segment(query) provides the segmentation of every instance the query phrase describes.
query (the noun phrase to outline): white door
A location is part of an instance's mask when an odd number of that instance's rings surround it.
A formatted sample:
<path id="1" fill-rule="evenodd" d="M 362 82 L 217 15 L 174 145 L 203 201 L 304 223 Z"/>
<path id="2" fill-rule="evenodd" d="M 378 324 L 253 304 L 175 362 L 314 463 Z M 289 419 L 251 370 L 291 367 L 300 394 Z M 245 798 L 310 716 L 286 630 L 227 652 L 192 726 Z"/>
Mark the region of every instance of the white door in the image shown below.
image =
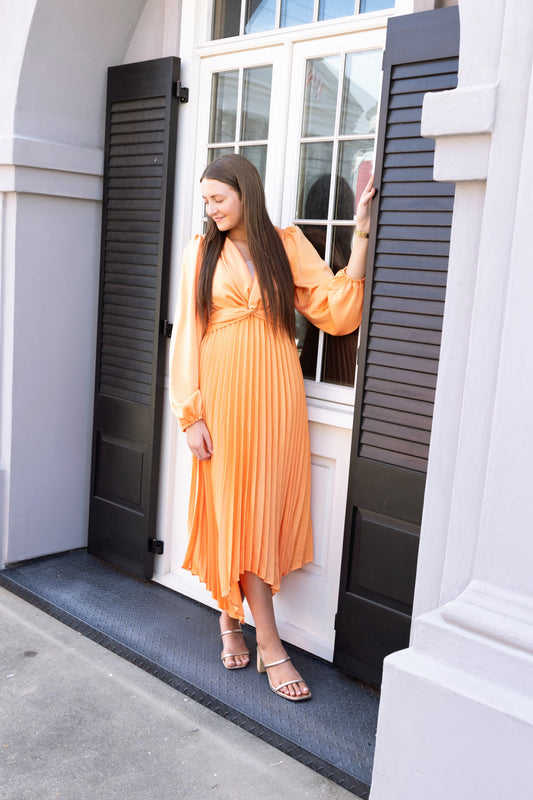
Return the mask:
<path id="1" fill-rule="evenodd" d="M 368 177 L 373 156 L 381 58 L 386 19 L 382 15 L 354 32 L 353 22 L 335 23 L 335 28 L 318 22 L 303 27 L 279 27 L 275 31 L 238 37 L 198 49 L 199 111 L 190 154 L 199 177 L 207 161 L 224 152 L 239 152 L 251 158 L 263 175 L 270 214 L 276 225 L 299 224 L 335 271 L 345 265 L 353 233 L 354 195 Z M 333 340 L 298 320 L 298 343 L 306 383 L 312 454 L 312 507 L 315 561 L 285 578 L 280 593 L 274 598 L 281 637 L 327 659 L 332 659 L 348 477 L 354 394 L 356 336 Z M 154 580 L 209 605 L 215 605 L 199 581 L 181 568 L 187 542 L 187 517 L 191 459 L 182 436 L 167 411 L 164 422 L 160 521 L 158 537 L 165 541 L 165 554 L 157 558 Z M 198 180 L 191 189 L 193 208 L 191 235 L 202 230 L 203 211 Z"/>

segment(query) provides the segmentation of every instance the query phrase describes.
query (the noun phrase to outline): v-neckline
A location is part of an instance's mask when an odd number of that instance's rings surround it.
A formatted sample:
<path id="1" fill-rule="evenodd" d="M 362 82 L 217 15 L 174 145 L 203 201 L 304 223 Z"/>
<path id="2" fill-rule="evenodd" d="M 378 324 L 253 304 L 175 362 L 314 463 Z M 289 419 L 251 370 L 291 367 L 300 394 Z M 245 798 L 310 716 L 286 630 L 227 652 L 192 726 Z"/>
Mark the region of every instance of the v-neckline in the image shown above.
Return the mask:
<path id="1" fill-rule="evenodd" d="M 233 241 L 230 237 L 226 237 L 226 242 L 231 242 L 231 246 L 236 250 L 240 258 L 241 263 L 244 267 L 245 272 L 249 278 L 249 282 L 250 288 L 256 280 L 257 276 L 256 271 L 254 267 L 254 274 L 252 275 L 247 261 L 238 247 Z M 250 261 L 253 266 L 253 261 L 251 258 Z"/>

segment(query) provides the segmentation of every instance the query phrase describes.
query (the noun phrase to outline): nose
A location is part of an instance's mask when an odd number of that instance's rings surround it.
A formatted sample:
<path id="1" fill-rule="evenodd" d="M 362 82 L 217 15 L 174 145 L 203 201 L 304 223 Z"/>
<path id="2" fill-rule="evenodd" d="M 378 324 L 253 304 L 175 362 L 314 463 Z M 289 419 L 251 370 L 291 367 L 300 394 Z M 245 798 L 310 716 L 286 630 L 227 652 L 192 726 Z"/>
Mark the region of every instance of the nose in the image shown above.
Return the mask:
<path id="1" fill-rule="evenodd" d="M 208 216 L 212 216 L 214 214 L 215 210 L 215 205 L 213 202 L 209 201 L 206 204 L 206 213 Z"/>

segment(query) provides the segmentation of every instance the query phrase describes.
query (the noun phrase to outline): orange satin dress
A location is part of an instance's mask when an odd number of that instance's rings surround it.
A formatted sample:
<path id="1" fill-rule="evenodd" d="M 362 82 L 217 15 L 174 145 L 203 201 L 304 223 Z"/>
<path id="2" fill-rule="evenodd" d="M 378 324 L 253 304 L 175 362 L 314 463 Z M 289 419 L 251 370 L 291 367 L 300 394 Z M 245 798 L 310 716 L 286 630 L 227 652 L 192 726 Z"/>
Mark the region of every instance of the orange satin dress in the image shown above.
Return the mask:
<path id="1" fill-rule="evenodd" d="M 214 453 L 208 462 L 194 459 L 189 512 L 189 542 L 183 566 L 203 581 L 221 608 L 239 620 L 245 619 L 238 578 L 246 571 L 254 573 L 271 586 L 273 594 L 279 589 L 282 576 L 312 560 L 313 550 L 310 505 L 311 479 L 310 449 L 304 384 L 295 343 L 286 333 L 275 330 L 265 317 L 258 284 L 236 246 L 227 238 L 213 278 L 213 311 L 205 334 L 196 311 L 195 296 L 200 235 L 188 243 L 183 258 L 181 289 L 171 344 L 170 392 L 172 408 L 183 430 L 203 418 L 212 437 Z M 354 281 L 343 270 L 334 275 L 296 226 L 278 231 L 285 246 L 294 279 L 296 309 L 329 334 L 347 334 L 359 326 L 361 320 L 364 280 Z"/>

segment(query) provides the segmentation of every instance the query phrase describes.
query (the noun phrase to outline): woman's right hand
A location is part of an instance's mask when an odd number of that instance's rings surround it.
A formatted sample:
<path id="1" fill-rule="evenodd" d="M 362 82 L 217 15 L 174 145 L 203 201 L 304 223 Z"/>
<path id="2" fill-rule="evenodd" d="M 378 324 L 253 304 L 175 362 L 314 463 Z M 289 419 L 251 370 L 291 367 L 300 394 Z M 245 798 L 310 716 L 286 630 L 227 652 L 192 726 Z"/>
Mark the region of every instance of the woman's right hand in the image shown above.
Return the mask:
<path id="1" fill-rule="evenodd" d="M 193 455 L 200 460 L 209 460 L 213 452 L 213 447 L 211 437 L 207 427 L 203 420 L 198 420 L 185 430 L 187 443 Z"/>

